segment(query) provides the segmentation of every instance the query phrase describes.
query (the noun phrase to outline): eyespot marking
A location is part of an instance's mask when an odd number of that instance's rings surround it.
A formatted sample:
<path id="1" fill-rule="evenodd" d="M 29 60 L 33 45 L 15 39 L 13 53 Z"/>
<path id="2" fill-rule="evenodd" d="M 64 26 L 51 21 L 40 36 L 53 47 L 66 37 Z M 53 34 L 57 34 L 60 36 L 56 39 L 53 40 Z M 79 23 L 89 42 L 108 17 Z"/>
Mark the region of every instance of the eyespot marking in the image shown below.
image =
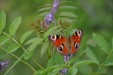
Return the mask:
<path id="1" fill-rule="evenodd" d="M 56 35 L 50 35 L 49 38 L 51 41 L 55 41 L 56 39 Z"/>
<path id="2" fill-rule="evenodd" d="M 74 41 L 74 45 L 77 50 L 79 49 L 79 44 L 75 42 Z"/>
<path id="3" fill-rule="evenodd" d="M 64 46 L 64 44 L 60 45 L 58 48 L 57 46 L 57 51 L 60 52 L 63 50 Z"/>
<path id="4" fill-rule="evenodd" d="M 80 30 L 77 31 L 78 36 L 82 36 L 82 31 Z"/>

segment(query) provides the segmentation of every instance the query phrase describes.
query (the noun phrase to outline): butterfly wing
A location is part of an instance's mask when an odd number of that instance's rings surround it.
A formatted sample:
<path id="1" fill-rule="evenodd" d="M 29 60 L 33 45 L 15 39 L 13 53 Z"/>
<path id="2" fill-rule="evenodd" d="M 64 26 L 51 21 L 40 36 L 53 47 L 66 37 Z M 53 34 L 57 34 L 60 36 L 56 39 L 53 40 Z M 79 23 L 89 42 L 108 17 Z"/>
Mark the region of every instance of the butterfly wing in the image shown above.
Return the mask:
<path id="1" fill-rule="evenodd" d="M 50 34 L 49 39 L 52 43 L 57 49 L 58 52 L 63 55 L 68 55 L 69 53 L 67 42 L 67 39 L 62 36 L 58 35 L 51 35 Z"/>
<path id="2" fill-rule="evenodd" d="M 70 41 L 71 48 L 70 53 L 71 54 L 72 54 L 76 53 L 79 48 L 79 46 L 81 41 L 82 35 L 82 31 L 80 30 L 76 30 L 73 35 L 69 37 Z"/>

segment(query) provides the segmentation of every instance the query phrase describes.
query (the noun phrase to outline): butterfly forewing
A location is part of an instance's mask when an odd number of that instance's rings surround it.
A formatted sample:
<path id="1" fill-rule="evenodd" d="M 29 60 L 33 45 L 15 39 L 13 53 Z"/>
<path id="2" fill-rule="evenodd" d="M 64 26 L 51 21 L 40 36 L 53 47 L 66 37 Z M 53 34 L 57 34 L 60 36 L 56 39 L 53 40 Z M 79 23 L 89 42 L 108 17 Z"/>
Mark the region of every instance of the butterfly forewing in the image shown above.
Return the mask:
<path id="1" fill-rule="evenodd" d="M 70 53 L 72 54 L 76 53 L 76 52 L 79 48 L 79 46 L 81 41 L 82 35 L 82 31 L 80 30 L 76 30 L 75 32 L 71 37 L 71 48 Z"/>
<path id="2" fill-rule="evenodd" d="M 69 52 L 67 44 L 67 39 L 62 36 L 58 35 L 51 35 L 50 34 L 49 39 L 52 43 L 57 49 L 58 52 L 63 55 L 67 55 Z"/>

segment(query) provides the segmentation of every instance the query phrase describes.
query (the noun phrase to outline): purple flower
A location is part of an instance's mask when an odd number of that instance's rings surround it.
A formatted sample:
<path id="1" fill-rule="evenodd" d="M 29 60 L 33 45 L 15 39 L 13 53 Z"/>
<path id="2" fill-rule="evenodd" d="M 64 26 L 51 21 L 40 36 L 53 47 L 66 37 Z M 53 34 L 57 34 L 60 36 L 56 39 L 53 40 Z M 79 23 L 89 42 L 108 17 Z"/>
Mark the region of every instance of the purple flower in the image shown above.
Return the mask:
<path id="1" fill-rule="evenodd" d="M 71 59 L 72 55 L 73 54 L 68 54 L 70 55 L 65 55 L 64 58 L 65 63 L 68 64 L 68 61 Z"/>
<path id="2" fill-rule="evenodd" d="M 57 11 L 60 4 L 60 0 L 54 0 L 54 2 L 52 10 L 51 9 L 52 14 L 54 14 L 55 15 Z"/>
<path id="3" fill-rule="evenodd" d="M 67 73 L 68 72 L 68 68 L 62 68 L 64 69 L 60 70 L 60 73 L 63 75 Z"/>
<path id="4" fill-rule="evenodd" d="M 54 0 L 54 3 L 52 9 L 45 17 L 44 23 L 44 27 L 48 29 L 50 24 L 55 20 L 55 15 L 57 11 L 60 4 L 60 0 Z"/>
<path id="5" fill-rule="evenodd" d="M 43 22 L 47 25 L 50 25 L 53 20 L 54 22 L 54 17 L 52 13 L 50 13 L 45 16 L 45 21 Z"/>
<path id="6" fill-rule="evenodd" d="M 8 61 L 0 62 L 0 70 L 2 70 L 6 67 L 7 67 L 10 62 L 11 64 L 11 61 L 9 59 Z"/>

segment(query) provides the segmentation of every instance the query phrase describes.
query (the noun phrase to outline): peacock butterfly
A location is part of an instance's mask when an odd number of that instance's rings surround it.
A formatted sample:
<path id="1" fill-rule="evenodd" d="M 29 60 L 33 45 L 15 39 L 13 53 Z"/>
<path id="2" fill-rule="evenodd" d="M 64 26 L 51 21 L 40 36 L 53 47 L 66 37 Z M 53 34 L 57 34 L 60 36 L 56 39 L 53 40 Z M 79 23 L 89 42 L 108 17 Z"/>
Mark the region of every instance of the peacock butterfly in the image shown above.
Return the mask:
<path id="1" fill-rule="evenodd" d="M 60 54 L 64 56 L 65 61 L 68 61 L 71 57 L 71 56 L 77 52 L 79 48 L 82 37 L 82 31 L 81 30 L 77 30 L 74 32 L 75 33 L 70 36 L 67 37 L 69 38 L 62 37 L 64 36 L 56 35 L 51 35 L 50 34 L 49 39 L 55 47 L 56 49 L 57 47 L 57 50 Z"/>

